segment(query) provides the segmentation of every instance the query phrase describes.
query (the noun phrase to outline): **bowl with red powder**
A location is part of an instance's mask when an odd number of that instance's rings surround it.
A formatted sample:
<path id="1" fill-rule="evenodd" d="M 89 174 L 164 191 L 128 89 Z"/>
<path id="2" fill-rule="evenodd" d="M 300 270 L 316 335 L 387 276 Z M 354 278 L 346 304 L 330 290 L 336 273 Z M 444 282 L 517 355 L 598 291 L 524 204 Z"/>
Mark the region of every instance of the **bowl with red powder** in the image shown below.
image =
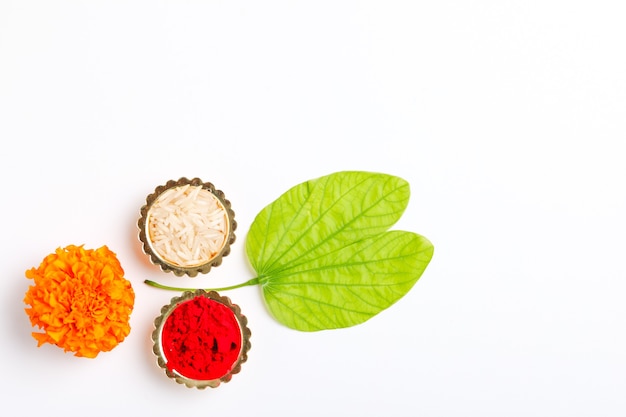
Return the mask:
<path id="1" fill-rule="evenodd" d="M 161 315 L 154 320 L 155 329 L 152 334 L 153 348 L 159 366 L 164 369 L 167 376 L 188 387 L 201 389 L 218 387 L 221 383 L 230 381 L 233 375 L 239 373 L 242 365 L 247 359 L 247 354 L 251 346 L 250 341 L 251 333 L 247 326 L 247 318 L 241 314 L 240 308 L 227 297 L 221 296 L 215 291 L 196 290 L 183 293 L 180 297 L 173 297 L 170 303 L 162 308 Z"/>
<path id="2" fill-rule="evenodd" d="M 231 245 L 235 240 L 236 223 L 230 201 L 226 199 L 224 193 L 209 182 L 204 182 L 198 178 L 188 179 L 183 177 L 176 181 L 172 180 L 163 185 L 156 187 L 153 193 L 147 196 L 145 205 L 141 207 L 138 224 L 140 240 L 143 244 L 143 251 L 149 256 L 152 263 L 159 266 L 164 272 L 172 272 L 178 276 L 186 275 L 193 277 L 200 273 L 208 273 L 212 267 L 221 265 L 223 257 L 229 254 Z"/>

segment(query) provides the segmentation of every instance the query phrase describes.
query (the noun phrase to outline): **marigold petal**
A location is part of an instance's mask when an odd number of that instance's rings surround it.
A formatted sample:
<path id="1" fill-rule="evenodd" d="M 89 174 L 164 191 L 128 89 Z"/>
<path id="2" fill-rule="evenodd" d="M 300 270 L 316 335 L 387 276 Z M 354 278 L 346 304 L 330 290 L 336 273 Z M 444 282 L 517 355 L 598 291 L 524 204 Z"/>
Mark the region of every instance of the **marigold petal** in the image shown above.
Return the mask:
<path id="1" fill-rule="evenodd" d="M 53 328 L 48 328 L 46 331 L 47 333 L 54 342 L 58 344 L 69 331 L 70 329 L 67 327 L 55 327 Z"/>
<path id="2" fill-rule="evenodd" d="M 38 343 L 38 347 L 39 347 L 45 343 L 51 343 L 50 341 L 50 337 L 45 333 L 33 332 L 32 335 L 37 341 Z"/>

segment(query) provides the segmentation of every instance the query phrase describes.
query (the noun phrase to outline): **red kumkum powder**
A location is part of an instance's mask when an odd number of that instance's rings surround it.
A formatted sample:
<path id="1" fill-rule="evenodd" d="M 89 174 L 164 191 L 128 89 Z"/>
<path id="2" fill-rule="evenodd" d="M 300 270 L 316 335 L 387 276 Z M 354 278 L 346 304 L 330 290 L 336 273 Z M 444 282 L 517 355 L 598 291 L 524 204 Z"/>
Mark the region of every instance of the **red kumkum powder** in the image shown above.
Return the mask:
<path id="1" fill-rule="evenodd" d="M 161 341 L 163 354 L 167 363 L 168 369 L 190 379 L 201 380 L 216 380 L 229 373 L 240 355 L 242 345 L 242 336 L 240 326 L 233 311 L 221 303 L 207 297 L 199 296 L 178 305 L 166 319 L 162 329 Z"/>

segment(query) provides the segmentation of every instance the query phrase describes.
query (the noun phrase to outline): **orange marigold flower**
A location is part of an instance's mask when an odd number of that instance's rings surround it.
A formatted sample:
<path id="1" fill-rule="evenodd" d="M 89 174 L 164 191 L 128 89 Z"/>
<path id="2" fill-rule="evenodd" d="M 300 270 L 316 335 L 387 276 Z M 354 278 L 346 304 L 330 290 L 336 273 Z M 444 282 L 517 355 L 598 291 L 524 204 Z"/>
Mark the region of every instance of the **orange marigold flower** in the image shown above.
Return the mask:
<path id="1" fill-rule="evenodd" d="M 59 248 L 53 253 L 44 258 L 40 266 L 26 271 L 26 277 L 34 280 L 34 285 L 30 286 L 23 301 L 30 307 L 25 309 L 33 326 L 43 329 L 44 333 L 36 332 L 31 333 L 40 346 L 45 343 L 55 344 L 67 351 L 74 352 L 75 356 L 94 358 L 102 351 L 109 351 L 123 341 L 130 331 L 129 319 L 134 305 L 134 292 L 129 281 L 124 278 L 124 272 L 115 254 L 105 246 L 95 250 L 85 249 L 81 246 L 70 245 L 65 248 Z"/>

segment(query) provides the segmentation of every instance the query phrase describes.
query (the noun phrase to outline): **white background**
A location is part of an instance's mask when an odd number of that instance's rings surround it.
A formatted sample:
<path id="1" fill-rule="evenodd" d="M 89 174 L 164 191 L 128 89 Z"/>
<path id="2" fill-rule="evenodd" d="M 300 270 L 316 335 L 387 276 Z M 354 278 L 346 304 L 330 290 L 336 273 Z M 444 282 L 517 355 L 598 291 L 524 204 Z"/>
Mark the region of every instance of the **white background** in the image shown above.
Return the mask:
<path id="1" fill-rule="evenodd" d="M 112 412 L 153 416 L 190 415 L 293 416 L 626 416 L 626 151 L 626 7 L 622 1 L 543 1 L 153 0 L 61 1 L 0 0 L 0 171 L 2 183 L 1 298 L 2 408 L 16 415 L 110 416 Z M 241 306 L 253 332 L 249 360 L 229 384 L 203 391 L 185 388 L 166 378 L 151 352 L 152 321 L 175 294 L 145 286 L 144 278 L 192 288 L 231 285 L 254 277 L 244 255 L 245 235 L 256 213 L 294 184 L 348 168 L 403 176 L 411 185 L 412 199 L 397 228 L 422 233 L 435 244 L 435 256 L 419 282 L 403 299 L 368 322 L 350 329 L 312 333 L 294 332 L 275 322 L 265 309 L 258 287 L 249 287 L 224 293 Z M 107 245 L 116 252 L 137 295 L 130 336 L 119 346 L 93 360 L 75 357 L 49 344 L 37 349 L 22 299 L 30 282 L 23 274 L 56 248 L 70 244 Z M 184 176 L 211 181 L 231 199 L 238 223 L 238 239 L 222 266 L 193 281 L 160 272 L 141 252 L 136 226 L 141 205 L 157 185 Z"/>

